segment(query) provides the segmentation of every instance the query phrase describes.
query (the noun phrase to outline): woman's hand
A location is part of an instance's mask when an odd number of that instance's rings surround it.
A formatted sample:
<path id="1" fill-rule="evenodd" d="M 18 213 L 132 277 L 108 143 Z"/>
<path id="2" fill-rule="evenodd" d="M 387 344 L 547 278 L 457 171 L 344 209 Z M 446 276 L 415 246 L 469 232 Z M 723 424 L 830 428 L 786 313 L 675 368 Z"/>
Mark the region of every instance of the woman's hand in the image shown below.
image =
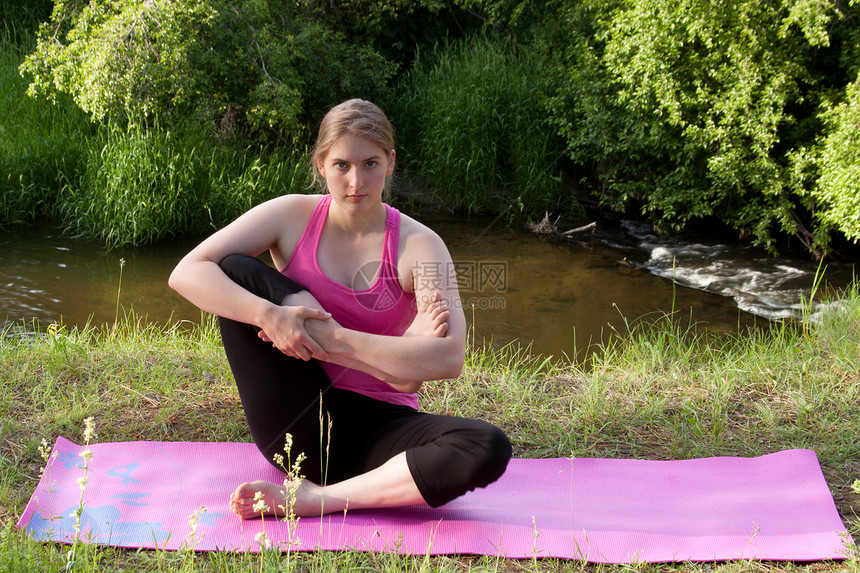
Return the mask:
<path id="1" fill-rule="evenodd" d="M 272 344 L 286 355 L 307 361 L 313 358 L 324 361 L 328 361 L 328 354 L 325 350 L 307 331 L 305 327 L 305 320 L 329 320 L 332 316 L 323 309 L 312 295 L 306 291 L 286 296 L 281 306 L 276 306 L 266 315 L 258 335 L 261 339 Z"/>

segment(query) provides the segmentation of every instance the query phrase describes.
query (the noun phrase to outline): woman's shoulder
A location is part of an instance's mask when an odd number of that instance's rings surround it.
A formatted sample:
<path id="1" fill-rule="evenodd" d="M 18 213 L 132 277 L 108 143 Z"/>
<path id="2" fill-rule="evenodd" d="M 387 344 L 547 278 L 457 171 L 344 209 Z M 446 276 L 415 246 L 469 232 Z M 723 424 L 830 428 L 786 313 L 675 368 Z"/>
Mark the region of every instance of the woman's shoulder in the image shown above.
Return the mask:
<path id="1" fill-rule="evenodd" d="M 299 225 L 304 228 L 311 216 L 314 209 L 322 197 L 321 195 L 288 194 L 279 196 L 264 202 L 251 209 L 249 213 L 258 213 L 251 219 L 265 226 L 273 225 L 279 229 L 288 228 L 295 225 Z"/>
<path id="2" fill-rule="evenodd" d="M 400 222 L 401 236 L 405 235 L 412 237 L 430 239 L 437 239 L 441 240 L 436 232 L 424 224 L 413 218 L 401 212 L 400 215 Z"/>
<path id="3" fill-rule="evenodd" d="M 323 196 L 319 194 L 287 194 L 276 197 L 265 202 L 258 206 L 262 208 L 273 208 L 279 210 L 312 211 L 319 202 Z"/>
<path id="4" fill-rule="evenodd" d="M 431 228 L 409 216 L 401 213 L 400 222 L 400 240 L 401 252 L 409 255 L 418 260 L 431 258 L 438 259 L 441 253 L 447 256 L 448 251 L 441 237 Z"/>
<path id="5" fill-rule="evenodd" d="M 322 195 L 311 195 L 291 194 L 277 197 L 266 202 L 255 208 L 262 210 L 264 214 L 260 223 L 260 228 L 268 228 L 273 237 L 273 244 L 268 247 L 274 262 L 279 269 L 286 265 L 312 215 L 314 209 L 321 199 Z"/>

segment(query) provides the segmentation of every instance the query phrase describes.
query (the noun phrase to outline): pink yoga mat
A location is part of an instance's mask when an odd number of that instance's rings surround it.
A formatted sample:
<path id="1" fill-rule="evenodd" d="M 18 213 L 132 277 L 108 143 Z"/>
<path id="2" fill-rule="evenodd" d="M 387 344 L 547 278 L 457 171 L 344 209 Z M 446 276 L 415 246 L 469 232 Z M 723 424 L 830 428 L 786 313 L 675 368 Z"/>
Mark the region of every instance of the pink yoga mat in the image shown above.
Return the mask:
<path id="1" fill-rule="evenodd" d="M 302 518 L 295 527 L 274 518 L 240 521 L 228 511 L 228 495 L 241 482 L 262 478 L 279 483 L 284 478 L 263 459 L 252 444 L 238 443 L 129 442 L 93 444 L 81 524 L 81 538 L 96 543 L 123 547 L 239 551 L 259 551 L 256 535 L 264 530 L 271 542 L 284 550 L 366 550 L 421 554 L 482 554 L 512 558 L 555 557 L 610 563 L 759 559 L 803 561 L 844 558 L 854 545 L 839 516 L 813 451 L 789 450 L 755 458 L 711 458 L 677 461 L 653 461 L 577 458 L 512 460 L 505 475 L 497 482 L 434 510 L 422 505 L 389 510 L 354 511 L 317 518 Z M 40 540 L 72 541 L 75 510 L 81 497 L 77 479 L 83 475 L 82 447 L 60 437 L 54 447 L 55 456 L 17 524 Z M 188 518 L 202 505 L 205 509 L 192 536 Z"/>

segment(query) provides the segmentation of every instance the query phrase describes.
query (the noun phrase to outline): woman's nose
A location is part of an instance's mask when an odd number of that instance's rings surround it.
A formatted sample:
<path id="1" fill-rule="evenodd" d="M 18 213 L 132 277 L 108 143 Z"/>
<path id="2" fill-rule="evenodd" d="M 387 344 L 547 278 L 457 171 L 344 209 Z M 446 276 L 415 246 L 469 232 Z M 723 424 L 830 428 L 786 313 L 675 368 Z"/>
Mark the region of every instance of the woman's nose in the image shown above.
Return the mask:
<path id="1" fill-rule="evenodd" d="M 356 168 L 351 171 L 350 177 L 350 186 L 355 189 L 360 189 L 362 184 L 362 180 L 361 175 L 359 169 Z"/>

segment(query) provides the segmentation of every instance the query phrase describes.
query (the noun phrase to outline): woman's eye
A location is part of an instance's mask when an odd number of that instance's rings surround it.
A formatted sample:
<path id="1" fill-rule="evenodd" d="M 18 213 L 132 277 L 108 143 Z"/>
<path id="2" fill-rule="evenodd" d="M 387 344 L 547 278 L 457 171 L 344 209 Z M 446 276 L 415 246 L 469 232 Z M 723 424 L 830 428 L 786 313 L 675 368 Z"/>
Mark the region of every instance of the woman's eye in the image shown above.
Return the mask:
<path id="1" fill-rule="evenodd" d="M 367 161 L 365 165 L 369 168 L 375 167 L 377 164 L 378 163 L 374 160 L 369 160 L 371 161 Z"/>
<path id="2" fill-rule="evenodd" d="M 347 168 L 347 164 L 344 162 L 336 162 L 335 165 L 336 168 L 341 169 L 345 169 Z"/>

